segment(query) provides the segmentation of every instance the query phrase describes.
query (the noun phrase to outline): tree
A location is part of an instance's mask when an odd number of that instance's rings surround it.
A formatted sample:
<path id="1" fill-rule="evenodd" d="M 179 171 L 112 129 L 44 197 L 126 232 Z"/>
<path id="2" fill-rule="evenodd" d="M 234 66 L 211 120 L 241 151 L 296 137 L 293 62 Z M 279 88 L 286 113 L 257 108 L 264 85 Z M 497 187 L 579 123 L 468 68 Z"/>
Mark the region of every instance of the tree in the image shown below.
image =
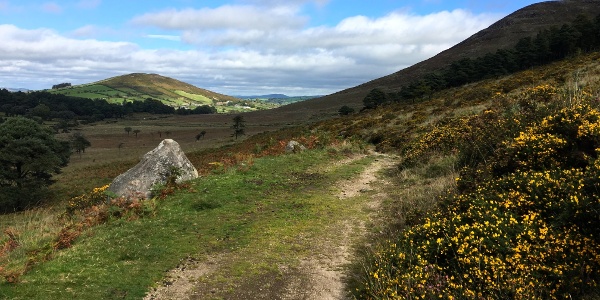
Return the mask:
<path id="1" fill-rule="evenodd" d="M 73 112 L 69 110 L 64 110 L 54 113 L 54 117 L 55 117 L 62 120 L 69 121 L 76 119 L 76 114 Z"/>
<path id="2" fill-rule="evenodd" d="M 133 130 L 133 131 L 137 139 L 137 137 L 139 132 L 140 134 L 141 130 L 137 129 Z"/>
<path id="3" fill-rule="evenodd" d="M 236 140 L 240 135 L 245 135 L 245 120 L 244 120 L 242 115 L 238 115 L 233 118 L 233 121 L 234 123 L 232 127 L 234 130 L 234 134 L 233 132 L 232 136 L 235 136 Z"/>
<path id="4" fill-rule="evenodd" d="M 376 88 L 372 90 L 371 90 L 363 100 L 364 108 L 368 109 L 372 109 L 377 107 L 382 104 L 386 102 L 386 97 L 385 93 L 381 90 L 377 88 Z"/>
<path id="5" fill-rule="evenodd" d="M 519 40 L 515 46 L 515 50 L 517 55 L 518 62 L 522 69 L 530 68 L 535 65 L 536 60 L 537 56 L 536 51 L 536 45 L 534 44 L 534 40 L 530 37 L 524 37 Z"/>
<path id="6" fill-rule="evenodd" d="M 204 137 L 206 133 L 206 131 L 204 130 L 202 131 L 198 134 L 196 136 L 196 141 L 197 141 Z"/>
<path id="7" fill-rule="evenodd" d="M 561 28 L 552 32 L 550 43 L 550 47 L 556 59 L 561 59 L 573 54 L 574 54 L 577 47 L 577 43 L 581 35 L 581 34 L 571 26 L 565 23 Z"/>
<path id="8" fill-rule="evenodd" d="M 127 132 L 128 136 L 132 130 L 132 128 L 130 127 L 126 127 L 123 129 Z"/>
<path id="9" fill-rule="evenodd" d="M 584 51 L 588 52 L 594 49 L 596 42 L 595 30 L 596 30 L 595 26 L 592 20 L 589 19 L 586 15 L 580 14 L 576 18 L 573 22 L 573 27 L 579 34 L 577 44 L 578 47 Z"/>
<path id="10" fill-rule="evenodd" d="M 56 84 L 52 86 L 52 89 L 58 89 L 72 86 L 72 84 L 70 83 L 59 83 L 61 84 Z"/>
<path id="11" fill-rule="evenodd" d="M 344 105 L 338 110 L 339 114 L 343 116 L 344 115 L 348 115 L 353 113 L 356 111 L 353 108 L 346 105 Z"/>
<path id="12" fill-rule="evenodd" d="M 77 132 L 72 135 L 71 136 L 70 140 L 72 149 L 73 149 L 81 156 L 82 153 L 85 153 L 85 149 L 91 145 L 90 141 L 86 139 L 84 135 L 79 132 Z"/>
<path id="13" fill-rule="evenodd" d="M 51 114 L 51 110 L 50 109 L 47 105 L 43 104 L 40 104 L 35 107 L 31 109 L 30 113 L 32 116 L 36 116 L 41 118 L 43 120 L 48 120 Z"/>
<path id="14" fill-rule="evenodd" d="M 212 114 L 216 113 L 216 108 L 212 106 L 207 105 L 203 105 L 195 108 L 191 111 L 193 114 Z"/>
<path id="15" fill-rule="evenodd" d="M 67 165 L 71 151 L 68 142 L 57 140 L 52 134 L 51 130 L 30 119 L 19 117 L 9 119 L 0 125 L 0 211 L 7 212 L 24 209 L 43 199 L 45 190 L 52 182 L 52 175 L 59 173 L 61 168 Z"/>

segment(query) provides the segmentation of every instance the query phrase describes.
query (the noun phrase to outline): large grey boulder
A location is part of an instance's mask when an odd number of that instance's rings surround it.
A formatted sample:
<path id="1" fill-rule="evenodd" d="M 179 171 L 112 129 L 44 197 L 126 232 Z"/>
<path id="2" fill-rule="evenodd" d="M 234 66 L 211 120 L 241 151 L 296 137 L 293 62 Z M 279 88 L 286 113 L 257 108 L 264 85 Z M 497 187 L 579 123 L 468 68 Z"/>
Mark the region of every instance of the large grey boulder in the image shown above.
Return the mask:
<path id="1" fill-rule="evenodd" d="M 172 170 L 172 167 L 178 168 L 180 172 L 177 182 L 187 181 L 198 177 L 198 172 L 185 155 L 177 142 L 171 139 L 164 139 L 156 148 L 144 155 L 142 159 L 137 165 L 115 178 L 107 189 L 119 196 L 127 197 L 142 196 L 146 198 L 151 198 L 151 188 L 157 184 L 164 184 Z"/>

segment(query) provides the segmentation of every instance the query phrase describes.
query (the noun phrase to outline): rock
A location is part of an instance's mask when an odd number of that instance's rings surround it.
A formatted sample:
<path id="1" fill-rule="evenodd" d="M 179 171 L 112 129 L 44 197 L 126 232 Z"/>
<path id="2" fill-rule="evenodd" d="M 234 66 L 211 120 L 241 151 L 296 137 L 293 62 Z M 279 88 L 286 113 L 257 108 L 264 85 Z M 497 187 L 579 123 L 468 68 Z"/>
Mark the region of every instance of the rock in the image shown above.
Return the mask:
<path id="1" fill-rule="evenodd" d="M 198 172 L 185 155 L 177 142 L 171 139 L 165 139 L 154 149 L 144 155 L 142 159 L 137 165 L 115 178 L 107 189 L 118 196 L 131 197 L 140 195 L 150 199 L 151 195 L 151 190 L 154 185 L 165 183 L 173 167 L 178 168 L 181 174 L 177 179 L 177 183 L 193 179 L 198 177 Z"/>
<path id="2" fill-rule="evenodd" d="M 295 153 L 300 152 L 306 150 L 306 147 L 299 143 L 300 142 L 295 141 L 291 140 L 293 141 L 289 141 L 285 148 L 286 153 Z"/>

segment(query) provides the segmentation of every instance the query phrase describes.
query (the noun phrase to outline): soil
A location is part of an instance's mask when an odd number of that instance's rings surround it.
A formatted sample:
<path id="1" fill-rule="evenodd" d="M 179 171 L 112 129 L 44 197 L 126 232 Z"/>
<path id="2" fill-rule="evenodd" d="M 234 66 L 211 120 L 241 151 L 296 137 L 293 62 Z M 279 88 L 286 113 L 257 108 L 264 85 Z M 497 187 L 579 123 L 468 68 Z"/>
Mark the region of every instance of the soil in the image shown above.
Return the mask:
<path id="1" fill-rule="evenodd" d="M 220 261 L 226 261 L 228 253 L 224 253 L 217 257 L 209 257 L 200 262 L 190 258 L 182 260 L 179 266 L 169 272 L 158 287 L 149 292 L 143 300 L 182 299 L 272 299 L 290 300 L 301 299 L 335 300 L 350 299 L 345 287 L 347 268 L 352 259 L 355 244 L 368 233 L 364 221 L 357 218 L 346 220 L 340 224 L 331 227 L 329 237 L 313 243 L 314 246 L 309 257 L 302 260 L 297 266 L 279 266 L 280 270 L 274 274 L 264 274 L 257 276 L 251 276 L 228 292 L 226 286 L 221 290 L 206 291 L 202 285 L 197 283 L 199 279 L 217 271 Z M 382 188 L 387 182 L 378 175 L 380 170 L 391 167 L 394 163 L 394 159 L 389 156 L 378 155 L 378 159 L 364 169 L 360 175 L 350 180 L 344 180 L 334 184 L 332 191 L 339 191 L 338 198 L 343 199 L 350 199 L 368 192 L 369 198 L 367 205 L 373 217 L 380 205 L 381 200 L 385 195 Z M 355 159 L 341 160 L 341 164 L 349 163 Z M 262 283 L 258 288 L 256 282 Z"/>

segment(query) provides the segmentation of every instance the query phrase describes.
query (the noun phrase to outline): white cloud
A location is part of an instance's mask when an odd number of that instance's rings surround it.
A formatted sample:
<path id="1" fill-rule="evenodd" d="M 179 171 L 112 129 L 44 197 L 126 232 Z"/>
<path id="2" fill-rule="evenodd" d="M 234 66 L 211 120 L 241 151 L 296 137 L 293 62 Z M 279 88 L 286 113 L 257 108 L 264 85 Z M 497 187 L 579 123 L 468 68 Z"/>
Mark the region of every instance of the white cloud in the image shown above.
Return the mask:
<path id="1" fill-rule="evenodd" d="M 397 11 L 378 18 L 359 16 L 346 18 L 334 26 L 307 27 L 307 19 L 301 13 L 299 6 L 304 3 L 322 4 L 328 1 L 294 0 L 291 5 L 268 8 L 248 5 L 226 6 L 209 9 L 167 10 L 134 17 L 132 21 L 143 32 L 149 27 L 158 28 L 159 33 L 142 33 L 142 37 L 182 42 L 197 46 L 196 50 L 146 50 L 132 42 L 112 42 L 93 39 L 102 29 L 91 25 L 78 28 L 66 36 L 49 29 L 26 30 L 10 25 L 0 25 L 0 54 L 0 82 L 12 81 L 16 87 L 45 88 L 60 82 L 85 83 L 132 72 L 160 73 L 201 87 L 232 95 L 279 92 L 294 94 L 327 94 L 389 74 L 428 58 L 461 41 L 495 21 L 500 16 L 490 15 L 475 15 L 462 9 L 423 16 Z M 271 0 L 253 0 L 263 2 Z"/>
<path id="2" fill-rule="evenodd" d="M 292 28 L 270 28 L 264 31 L 259 28 L 243 29 L 217 28 L 210 30 L 196 30 L 192 27 L 182 30 L 182 35 L 185 42 L 204 47 L 240 47 L 268 53 L 287 53 L 308 52 L 318 49 L 328 50 L 336 55 L 349 58 L 361 63 L 374 63 L 383 67 L 400 67 L 426 59 L 444 50 L 486 27 L 499 17 L 494 15 L 475 15 L 463 10 L 455 10 L 420 16 L 398 11 L 379 18 L 370 18 L 363 16 L 357 16 L 346 18 L 333 27 L 326 26 L 306 28 L 299 30 Z"/>
<path id="3" fill-rule="evenodd" d="M 49 29 L 42 29 L 30 30 L 20 29 L 12 25 L 0 25 L 0 39 L 10 42 L 0 43 L 0 50 L 3 60 L 27 60 L 51 62 L 76 58 L 76 59 L 93 60 L 110 59 L 114 56 L 119 56 L 126 51 L 134 51 L 139 49 L 137 45 L 126 42 L 105 42 L 87 39 L 87 40 L 70 39 L 60 35 L 54 31 Z"/>
<path id="4" fill-rule="evenodd" d="M 134 18 L 132 24 L 154 26 L 164 29 L 177 30 L 208 30 L 223 29 L 268 30 L 272 28 L 297 28 L 302 26 L 306 22 L 306 18 L 295 15 L 292 9 L 277 6 L 272 8 L 266 8 L 254 6 L 229 5 L 225 5 L 217 8 L 188 9 L 180 10 L 166 10 L 161 12 L 145 14 Z"/>
<path id="5" fill-rule="evenodd" d="M 215 45 L 247 45 L 249 41 L 247 37 L 237 44 L 236 37 L 242 37 L 244 32 L 250 32 L 249 36 L 256 36 L 254 43 L 258 46 L 266 43 L 272 47 L 286 48 L 286 44 L 295 47 L 320 48 L 336 48 L 349 46 L 362 45 L 376 47 L 380 45 L 395 44 L 447 43 L 449 41 L 458 41 L 490 24 L 497 17 L 488 15 L 474 15 L 461 9 L 450 12 L 442 12 L 425 16 L 420 16 L 398 13 L 392 13 L 381 18 L 373 19 L 362 16 L 351 17 L 343 20 L 334 27 L 314 27 L 305 29 L 299 32 L 291 32 L 287 29 L 274 29 L 262 35 L 255 34 L 254 30 L 240 31 L 219 31 L 217 36 L 212 40 Z M 228 35 L 234 36 L 231 39 Z"/>

